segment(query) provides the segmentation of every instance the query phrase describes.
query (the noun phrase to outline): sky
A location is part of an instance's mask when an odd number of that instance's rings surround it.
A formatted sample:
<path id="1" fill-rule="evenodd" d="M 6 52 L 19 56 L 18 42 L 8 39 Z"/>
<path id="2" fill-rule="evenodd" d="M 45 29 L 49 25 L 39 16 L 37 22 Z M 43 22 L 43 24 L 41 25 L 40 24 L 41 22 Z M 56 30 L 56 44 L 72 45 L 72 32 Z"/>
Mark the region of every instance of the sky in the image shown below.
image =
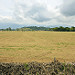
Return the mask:
<path id="1" fill-rule="evenodd" d="M 48 27 L 53 26 L 75 26 L 75 0 L 0 0 L 0 28 L 12 27 L 12 28 L 24 26 L 48 26 Z"/>

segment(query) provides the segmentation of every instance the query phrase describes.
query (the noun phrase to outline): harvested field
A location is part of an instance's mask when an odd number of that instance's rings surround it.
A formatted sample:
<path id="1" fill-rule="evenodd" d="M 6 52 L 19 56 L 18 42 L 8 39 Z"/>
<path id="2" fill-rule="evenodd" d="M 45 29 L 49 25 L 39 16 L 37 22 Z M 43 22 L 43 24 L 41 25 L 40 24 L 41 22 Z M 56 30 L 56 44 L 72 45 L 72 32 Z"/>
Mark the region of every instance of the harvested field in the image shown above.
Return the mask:
<path id="1" fill-rule="evenodd" d="M 58 32 L 42 31 L 28 31 L 24 32 L 18 31 L 0 31 L 0 62 L 22 62 L 20 63 L 29 62 L 35 61 L 40 62 L 48 62 L 53 61 L 53 59 L 54 57 L 60 61 L 62 62 L 66 61 L 67 62 L 71 62 L 75 61 L 75 32 Z"/>

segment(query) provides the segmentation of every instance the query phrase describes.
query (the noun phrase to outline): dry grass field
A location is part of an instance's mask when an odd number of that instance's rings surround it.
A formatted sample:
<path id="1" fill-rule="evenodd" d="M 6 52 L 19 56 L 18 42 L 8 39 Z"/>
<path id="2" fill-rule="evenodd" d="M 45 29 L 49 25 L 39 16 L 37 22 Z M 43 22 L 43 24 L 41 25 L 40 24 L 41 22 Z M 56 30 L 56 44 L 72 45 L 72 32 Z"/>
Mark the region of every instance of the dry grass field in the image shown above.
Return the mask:
<path id="1" fill-rule="evenodd" d="M 24 32 L 18 31 L 0 31 L 0 62 L 29 62 L 33 61 L 44 62 L 48 62 L 52 61 L 55 56 L 59 61 L 65 62 L 63 61 L 70 62 L 75 61 L 75 32 L 58 32 L 42 31 L 28 31 Z"/>

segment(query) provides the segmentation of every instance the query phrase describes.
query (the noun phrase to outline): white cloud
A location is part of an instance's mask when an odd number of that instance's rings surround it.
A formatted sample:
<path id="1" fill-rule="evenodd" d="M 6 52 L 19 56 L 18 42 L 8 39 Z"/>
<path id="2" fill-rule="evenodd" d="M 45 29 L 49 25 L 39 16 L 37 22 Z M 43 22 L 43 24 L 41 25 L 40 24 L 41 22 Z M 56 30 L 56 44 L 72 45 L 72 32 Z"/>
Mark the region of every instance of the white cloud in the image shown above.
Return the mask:
<path id="1" fill-rule="evenodd" d="M 10 16 L 0 16 L 0 22 L 5 22 L 12 21 L 12 17 Z"/>
<path id="2" fill-rule="evenodd" d="M 8 0 L 6 3 L 6 0 L 3 0 L 2 3 L 0 3 L 1 4 L 3 5 L 0 5 L 0 16 L 1 14 L 0 18 L 0 22 L 9 23 L 13 23 L 20 24 L 25 25 L 23 24 L 28 25 L 47 25 L 45 26 L 54 25 L 65 25 L 63 24 L 68 25 L 75 25 L 75 7 L 74 3 L 75 5 L 75 0 L 65 0 L 67 1 L 63 0 L 12 0 L 14 1 L 10 0 Z M 4 6 L 3 4 L 4 2 Z M 12 3 L 14 4 L 11 4 Z M 13 9 L 10 9 L 11 8 Z"/>
<path id="3" fill-rule="evenodd" d="M 42 0 L 44 1 L 40 0 L 34 0 L 36 1 L 32 0 L 29 0 L 25 1 L 27 0 L 20 1 L 22 0 L 17 0 L 16 3 L 15 9 L 14 12 L 14 18 L 21 23 L 30 24 L 37 24 L 35 25 L 40 24 L 47 24 L 48 22 L 49 21 L 50 21 L 55 18 L 55 17 L 59 15 L 59 11 L 58 13 L 59 9 L 56 9 L 57 4 L 52 6 L 52 4 L 54 1 L 57 2 L 55 0 L 51 0 L 51 3 L 50 0 Z M 59 7 L 60 2 L 58 5 Z M 60 0 L 57 0 L 58 1 Z"/>

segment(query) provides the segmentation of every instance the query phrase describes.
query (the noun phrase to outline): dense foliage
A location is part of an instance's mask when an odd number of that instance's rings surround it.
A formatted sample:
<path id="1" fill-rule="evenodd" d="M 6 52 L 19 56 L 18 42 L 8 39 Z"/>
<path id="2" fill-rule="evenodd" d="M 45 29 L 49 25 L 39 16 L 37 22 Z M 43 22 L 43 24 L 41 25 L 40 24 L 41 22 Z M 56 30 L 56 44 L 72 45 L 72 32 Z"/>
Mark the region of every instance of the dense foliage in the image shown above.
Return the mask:
<path id="1" fill-rule="evenodd" d="M 19 64 L 15 63 L 0 63 L 0 75 L 75 75 L 75 63 L 70 64 L 68 63 L 61 63 L 55 60 L 54 62 L 48 63 L 40 63 L 36 62 L 22 63 Z"/>
<path id="2" fill-rule="evenodd" d="M 9 28 L 11 27 L 4 29 L 0 29 L 0 31 L 75 31 L 75 27 L 71 26 L 73 27 L 61 27 L 63 26 L 51 28 L 47 27 L 42 27 L 32 26 L 28 26 L 30 27 L 25 27 L 14 29 Z"/>
<path id="3" fill-rule="evenodd" d="M 65 27 L 59 26 L 61 27 L 49 28 L 49 30 L 56 31 L 75 31 L 75 27 L 70 27 L 72 28 L 66 27 Z"/>

